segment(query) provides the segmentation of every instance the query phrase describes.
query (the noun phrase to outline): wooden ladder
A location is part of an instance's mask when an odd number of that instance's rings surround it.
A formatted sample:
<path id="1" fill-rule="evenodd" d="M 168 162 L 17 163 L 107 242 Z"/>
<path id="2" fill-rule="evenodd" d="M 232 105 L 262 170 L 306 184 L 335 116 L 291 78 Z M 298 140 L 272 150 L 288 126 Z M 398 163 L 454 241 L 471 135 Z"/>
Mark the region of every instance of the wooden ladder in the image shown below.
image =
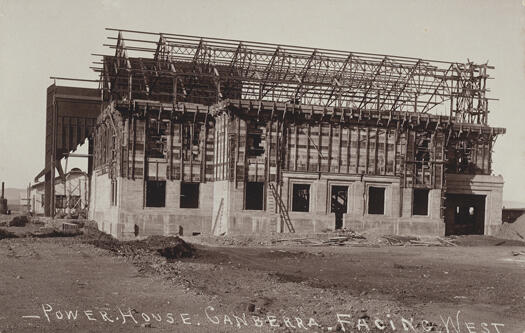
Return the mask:
<path id="1" fill-rule="evenodd" d="M 278 209 L 280 217 L 285 223 L 290 233 L 295 233 L 295 230 L 292 224 L 288 214 L 288 210 L 286 208 L 284 204 L 273 183 L 269 183 L 269 186 L 272 192 L 274 199 L 278 206 Z"/>
<path id="2" fill-rule="evenodd" d="M 217 226 L 217 223 L 222 219 L 223 211 L 222 207 L 223 209 L 224 198 L 221 198 L 220 204 L 218 209 L 217 213 L 212 229 L 212 235 L 216 234 L 215 233 L 215 230 Z"/>

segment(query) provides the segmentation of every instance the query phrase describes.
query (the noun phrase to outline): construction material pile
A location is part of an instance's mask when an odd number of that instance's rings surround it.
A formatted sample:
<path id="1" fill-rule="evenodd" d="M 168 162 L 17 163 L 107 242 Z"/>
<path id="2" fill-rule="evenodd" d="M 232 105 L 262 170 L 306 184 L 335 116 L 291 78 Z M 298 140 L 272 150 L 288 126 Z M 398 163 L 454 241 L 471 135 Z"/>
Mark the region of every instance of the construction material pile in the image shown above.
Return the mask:
<path id="1" fill-rule="evenodd" d="M 458 246 L 452 240 L 444 239 L 446 238 L 437 237 L 430 239 L 422 239 L 418 237 L 412 236 L 388 235 L 382 236 L 382 238 L 386 240 L 388 245 L 397 246 Z"/>
<path id="2" fill-rule="evenodd" d="M 328 235 L 327 239 L 325 235 L 314 235 L 310 237 L 292 238 L 277 239 L 272 241 L 273 244 L 279 243 L 280 244 L 293 243 L 308 246 L 372 246 L 374 245 L 367 241 L 365 237 L 358 233 L 354 231 L 347 229 L 343 229 Z"/>

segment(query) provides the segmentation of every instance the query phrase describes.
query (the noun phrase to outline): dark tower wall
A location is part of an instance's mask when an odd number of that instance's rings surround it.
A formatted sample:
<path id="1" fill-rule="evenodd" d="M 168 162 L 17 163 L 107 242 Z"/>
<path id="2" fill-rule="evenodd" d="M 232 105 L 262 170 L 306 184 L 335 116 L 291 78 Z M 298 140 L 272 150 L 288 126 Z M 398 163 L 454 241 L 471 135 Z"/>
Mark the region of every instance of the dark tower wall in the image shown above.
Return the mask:
<path id="1" fill-rule="evenodd" d="M 45 157 L 45 168 L 35 179 L 45 176 L 45 216 L 54 216 L 55 212 L 54 193 L 54 181 L 57 169 L 60 176 L 64 175 L 61 168 L 60 161 L 64 156 L 72 151 L 76 150 L 77 146 L 83 143 L 91 134 L 95 125 L 96 118 L 100 112 L 101 101 L 100 94 L 100 90 L 96 89 L 57 86 L 54 84 L 48 87 L 47 91 Z"/>

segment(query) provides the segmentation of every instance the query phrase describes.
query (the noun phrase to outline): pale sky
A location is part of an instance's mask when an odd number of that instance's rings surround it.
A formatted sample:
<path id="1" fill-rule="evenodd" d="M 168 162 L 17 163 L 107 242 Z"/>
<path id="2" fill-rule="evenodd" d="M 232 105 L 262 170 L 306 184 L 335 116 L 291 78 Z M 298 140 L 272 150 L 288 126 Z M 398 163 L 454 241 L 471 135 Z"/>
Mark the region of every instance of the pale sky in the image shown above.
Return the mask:
<path id="1" fill-rule="evenodd" d="M 24 188 L 44 166 L 45 112 L 45 91 L 52 82 L 48 76 L 58 76 L 93 79 L 98 77 L 89 68 L 97 58 L 90 53 L 109 53 L 102 45 L 111 32 L 104 31 L 106 27 L 246 40 L 416 57 L 431 59 L 464 62 L 468 59 L 480 63 L 487 62 L 497 68 L 490 73 L 495 79 L 487 82 L 492 91 L 489 96 L 500 100 L 489 103 L 489 125 L 507 128 L 507 134 L 498 138 L 493 159 L 494 175 L 502 174 L 505 180 L 504 200 L 525 202 L 525 85 L 525 2 L 516 0 L 382 1 L 298 1 L 275 0 L 253 1 L 241 0 L 219 1 L 142 1 L 104 0 L 74 1 L 0 0 L 0 178 L 10 187 Z M 68 169 L 76 165 L 70 160 Z"/>

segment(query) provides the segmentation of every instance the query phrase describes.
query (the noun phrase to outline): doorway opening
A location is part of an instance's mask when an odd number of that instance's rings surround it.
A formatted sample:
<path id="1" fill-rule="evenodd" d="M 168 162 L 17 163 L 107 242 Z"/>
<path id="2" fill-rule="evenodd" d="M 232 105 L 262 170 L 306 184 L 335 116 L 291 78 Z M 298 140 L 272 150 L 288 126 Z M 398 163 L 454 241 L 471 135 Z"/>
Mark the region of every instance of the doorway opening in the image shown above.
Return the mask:
<path id="1" fill-rule="evenodd" d="M 335 214 L 335 229 L 337 230 L 343 228 L 343 214 L 347 213 L 348 191 L 348 186 L 331 186 L 331 212 Z"/>
<path id="2" fill-rule="evenodd" d="M 484 235 L 485 210 L 485 195 L 461 194 L 446 194 L 445 201 L 445 235 Z"/>

